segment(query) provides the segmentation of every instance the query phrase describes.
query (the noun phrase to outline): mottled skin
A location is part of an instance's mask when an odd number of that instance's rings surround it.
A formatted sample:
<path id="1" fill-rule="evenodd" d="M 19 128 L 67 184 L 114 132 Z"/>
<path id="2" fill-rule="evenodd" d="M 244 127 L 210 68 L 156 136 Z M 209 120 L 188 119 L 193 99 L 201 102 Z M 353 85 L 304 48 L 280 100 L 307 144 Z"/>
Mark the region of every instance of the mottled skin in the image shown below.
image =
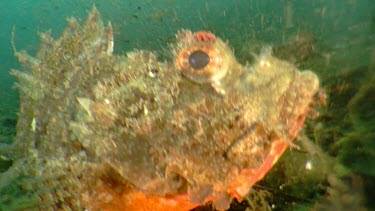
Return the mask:
<path id="1" fill-rule="evenodd" d="M 46 34 L 42 34 L 42 46 L 36 58 L 29 57 L 24 53 L 16 52 L 27 72 L 13 71 L 18 78 L 21 95 L 21 107 L 19 129 L 15 145 L 14 160 L 36 160 L 29 168 L 48 175 L 57 170 L 65 177 L 51 182 L 39 182 L 42 189 L 56 183 L 53 190 L 48 193 L 40 192 L 41 204 L 37 207 L 60 208 L 58 202 L 64 201 L 64 209 L 88 208 L 94 210 L 187 210 L 211 200 L 217 209 L 228 209 L 232 198 L 242 199 L 254 183 L 262 178 L 291 143 L 303 124 L 312 97 L 318 89 L 318 79 L 311 71 L 301 72 L 289 63 L 274 58 L 267 49 L 259 55 L 254 63 L 243 66 L 237 62 L 228 44 L 208 32 L 179 31 L 175 44 L 170 44 L 171 58 L 161 63 L 155 54 L 147 51 L 132 51 L 125 56 L 112 54 L 113 46 L 112 29 L 110 25 L 105 29 L 97 11 L 94 8 L 82 29 L 75 20 L 70 20 L 70 26 L 56 42 Z M 195 72 L 182 67 L 184 55 L 180 64 L 178 59 L 182 50 L 197 46 L 212 53 L 210 60 L 217 62 L 207 69 L 208 73 L 195 78 Z M 20 146 L 30 148 L 29 152 L 18 152 Z M 12 167 L 7 174 L 21 176 Z M 48 180 L 36 173 L 35 180 Z"/>

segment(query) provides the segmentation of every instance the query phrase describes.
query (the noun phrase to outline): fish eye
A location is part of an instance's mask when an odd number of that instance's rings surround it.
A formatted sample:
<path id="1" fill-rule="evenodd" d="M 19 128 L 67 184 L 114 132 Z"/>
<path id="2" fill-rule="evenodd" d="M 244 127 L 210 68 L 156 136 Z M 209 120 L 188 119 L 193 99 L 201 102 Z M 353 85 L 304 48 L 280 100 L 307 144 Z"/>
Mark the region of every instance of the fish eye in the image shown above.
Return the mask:
<path id="1" fill-rule="evenodd" d="M 177 68 L 181 73 L 183 75 L 192 81 L 199 83 L 216 83 L 225 77 L 231 63 L 234 59 L 231 51 L 225 42 L 211 33 L 206 31 L 201 31 L 194 33 L 187 31 L 182 31 L 177 34 L 177 42 L 172 51 L 175 55 L 175 63 Z"/>
<path id="2" fill-rule="evenodd" d="M 198 50 L 191 53 L 188 58 L 189 65 L 195 70 L 199 70 L 205 67 L 209 64 L 210 60 L 210 58 L 208 54 L 200 50 Z"/>

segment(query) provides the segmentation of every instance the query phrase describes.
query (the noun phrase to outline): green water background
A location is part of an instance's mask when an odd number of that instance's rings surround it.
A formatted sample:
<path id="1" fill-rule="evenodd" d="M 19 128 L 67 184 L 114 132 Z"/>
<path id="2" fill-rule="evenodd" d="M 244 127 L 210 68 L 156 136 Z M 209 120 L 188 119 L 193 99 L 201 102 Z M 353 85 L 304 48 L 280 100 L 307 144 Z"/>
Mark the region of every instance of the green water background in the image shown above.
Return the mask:
<path id="1" fill-rule="evenodd" d="M 18 50 L 24 49 L 31 55 L 35 54 L 39 45 L 39 39 L 37 33 L 52 30 L 52 36 L 57 38 L 67 24 L 66 18 L 72 16 L 83 21 L 94 3 L 101 13 L 103 20 L 111 22 L 114 29 L 115 41 L 115 53 L 122 54 L 136 48 L 149 50 L 164 51 L 168 42 L 172 42 L 175 34 L 179 29 L 202 30 L 208 30 L 228 41 L 239 58 L 253 46 L 267 44 L 273 46 L 278 46 L 288 42 L 295 35 L 299 33 L 312 34 L 320 56 L 314 63 L 307 67 L 317 73 L 322 80 L 334 76 L 339 73 L 355 69 L 362 70 L 363 65 L 371 70 L 375 70 L 375 0 L 369 0 L 222 0 L 193 0 L 187 1 L 179 0 L 145 0 L 139 1 L 109 0 L 16 0 L 10 1 L 0 0 L 0 143 L 10 143 L 15 133 L 15 127 L 19 102 L 17 91 L 12 88 L 16 80 L 8 74 L 12 68 L 19 69 L 21 68 L 13 53 L 11 42 L 12 30 L 15 29 L 14 42 Z"/>

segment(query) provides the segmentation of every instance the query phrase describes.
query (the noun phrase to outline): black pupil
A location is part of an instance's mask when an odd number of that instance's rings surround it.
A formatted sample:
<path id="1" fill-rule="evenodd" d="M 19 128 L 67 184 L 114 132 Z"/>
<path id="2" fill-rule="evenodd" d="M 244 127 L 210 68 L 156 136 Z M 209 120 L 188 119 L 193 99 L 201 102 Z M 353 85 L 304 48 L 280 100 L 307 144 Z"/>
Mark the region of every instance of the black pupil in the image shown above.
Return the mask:
<path id="1" fill-rule="evenodd" d="M 205 67 L 210 61 L 210 57 L 205 53 L 201 51 L 194 51 L 194 52 L 190 54 L 189 59 L 188 58 L 190 66 L 194 69 L 201 69 Z"/>

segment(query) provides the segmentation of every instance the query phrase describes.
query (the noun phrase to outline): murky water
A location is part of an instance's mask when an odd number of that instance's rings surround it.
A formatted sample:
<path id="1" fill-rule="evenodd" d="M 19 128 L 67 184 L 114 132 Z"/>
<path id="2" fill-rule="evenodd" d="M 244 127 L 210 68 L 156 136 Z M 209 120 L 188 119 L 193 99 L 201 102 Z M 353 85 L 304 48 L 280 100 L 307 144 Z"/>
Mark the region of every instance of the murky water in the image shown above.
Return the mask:
<path id="1" fill-rule="evenodd" d="M 249 0 L 227 1 L 205 0 L 180 1 L 176 0 L 110 1 L 57 0 L 41 1 L 14 0 L 0 2 L 0 144 L 2 156 L 0 160 L 0 170 L 5 171 L 12 163 L 4 149 L 11 143 L 15 133 L 17 114 L 19 106 L 17 89 L 12 88 L 16 80 L 9 75 L 10 69 L 22 69 L 14 55 L 11 43 L 12 38 L 17 50 L 25 50 L 32 55 L 38 50 L 39 43 L 38 32 L 52 31 L 52 37 L 57 37 L 67 24 L 66 18 L 72 16 L 83 21 L 94 3 L 105 21 L 111 21 L 114 31 L 114 54 L 123 54 L 134 49 L 146 49 L 160 52 L 162 59 L 169 42 L 173 41 L 176 32 L 181 29 L 200 30 L 207 30 L 228 41 L 239 61 L 243 64 L 252 60 L 252 52 L 258 53 L 263 46 L 272 46 L 276 56 L 294 63 L 301 69 L 309 69 L 319 75 L 324 92 L 320 97 L 326 104 L 315 109 L 321 114 L 308 122 L 304 131 L 305 137 L 315 143 L 314 147 L 305 146 L 309 150 L 317 151 L 315 155 L 326 156 L 324 161 L 316 159 L 316 165 L 306 164 L 314 161 L 313 157 L 305 162 L 296 161 L 301 155 L 296 154 L 286 155 L 285 162 L 293 161 L 299 170 L 276 166 L 270 177 L 257 186 L 256 190 L 267 190 L 274 197 L 268 197 L 269 208 L 284 210 L 300 208 L 335 209 L 344 208 L 351 204 L 353 209 L 365 207 L 375 210 L 375 205 L 369 201 L 375 187 L 375 138 L 374 132 L 375 118 L 373 106 L 375 102 L 374 88 L 375 70 L 375 3 L 371 0 L 308 0 L 304 1 L 290 0 L 277 1 L 269 0 Z M 325 166 L 324 162 L 337 162 L 339 167 L 346 170 L 336 170 L 334 178 L 331 173 L 311 173 L 311 179 L 303 180 L 293 179 L 300 174 L 305 178 L 309 168 L 318 169 Z M 288 173 L 288 179 L 278 186 L 272 185 L 273 180 L 271 176 L 279 174 L 278 170 Z M 339 195 L 356 195 L 348 202 Z M 1 190 L 5 184 L 0 184 L 0 209 L 3 196 Z M 304 189 L 304 185 L 313 189 L 314 193 Z M 236 207 L 247 207 L 238 204 L 233 206 L 233 211 Z M 334 207 L 335 202 L 344 206 Z M 287 191 L 280 190 L 284 185 Z"/>

